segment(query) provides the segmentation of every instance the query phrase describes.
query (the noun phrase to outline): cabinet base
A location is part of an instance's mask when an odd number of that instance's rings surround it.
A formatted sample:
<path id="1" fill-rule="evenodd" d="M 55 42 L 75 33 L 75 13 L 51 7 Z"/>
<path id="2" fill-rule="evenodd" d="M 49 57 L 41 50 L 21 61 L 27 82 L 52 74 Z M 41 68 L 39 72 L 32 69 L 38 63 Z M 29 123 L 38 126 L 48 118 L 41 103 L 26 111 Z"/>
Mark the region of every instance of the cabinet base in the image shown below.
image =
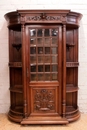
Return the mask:
<path id="1" fill-rule="evenodd" d="M 57 117 L 50 117 L 52 116 L 48 117 L 41 117 L 35 116 L 37 117 L 31 116 L 27 118 L 23 118 L 23 116 L 21 115 L 14 115 L 13 113 L 9 112 L 8 114 L 8 118 L 12 121 L 17 122 L 23 125 L 32 124 L 69 124 L 67 123 L 72 122 L 78 120 L 80 116 L 80 112 L 78 110 L 76 113 L 72 114 L 66 114 L 66 118 L 60 117 L 55 116 Z"/>
<path id="2" fill-rule="evenodd" d="M 67 119 L 66 118 L 58 117 L 30 117 L 23 119 L 21 122 L 21 124 L 68 124 L 69 123 Z"/>

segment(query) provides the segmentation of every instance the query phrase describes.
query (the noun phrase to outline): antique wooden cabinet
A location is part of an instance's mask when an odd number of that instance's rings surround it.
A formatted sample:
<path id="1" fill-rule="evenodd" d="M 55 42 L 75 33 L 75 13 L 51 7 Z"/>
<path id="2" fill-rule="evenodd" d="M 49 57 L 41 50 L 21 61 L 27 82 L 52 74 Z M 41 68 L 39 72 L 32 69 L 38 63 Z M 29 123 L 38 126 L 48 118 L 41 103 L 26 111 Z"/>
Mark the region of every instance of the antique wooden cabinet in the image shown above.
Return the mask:
<path id="1" fill-rule="evenodd" d="M 66 124 L 72 121 L 76 120 L 80 117 L 80 113 L 78 107 L 78 64 L 79 66 L 78 59 L 78 34 L 79 22 L 82 16 L 81 14 L 74 12 L 69 11 L 71 10 L 16 10 L 18 11 L 7 13 L 5 17 L 8 23 L 9 35 L 9 64 L 10 86 L 10 103 L 11 103 L 9 112 L 8 117 L 13 121 L 18 122 L 22 124 Z"/>

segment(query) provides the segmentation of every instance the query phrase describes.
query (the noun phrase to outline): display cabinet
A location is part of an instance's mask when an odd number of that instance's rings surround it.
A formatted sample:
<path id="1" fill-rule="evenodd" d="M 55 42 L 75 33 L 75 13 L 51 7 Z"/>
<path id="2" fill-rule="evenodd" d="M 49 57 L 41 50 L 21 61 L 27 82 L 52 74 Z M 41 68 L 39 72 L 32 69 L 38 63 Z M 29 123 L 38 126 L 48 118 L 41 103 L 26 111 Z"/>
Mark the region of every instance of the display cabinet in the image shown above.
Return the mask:
<path id="1" fill-rule="evenodd" d="M 15 122 L 18 122 L 22 124 L 66 124 L 72 121 L 76 120 L 80 117 L 80 113 L 78 107 L 78 64 L 79 66 L 78 57 L 78 34 L 79 22 L 82 16 L 80 13 L 72 12 L 69 10 L 17 10 L 17 11 L 6 13 L 5 17 L 8 23 L 9 35 L 9 65 L 10 87 L 10 109 L 8 115 L 9 119 Z"/>

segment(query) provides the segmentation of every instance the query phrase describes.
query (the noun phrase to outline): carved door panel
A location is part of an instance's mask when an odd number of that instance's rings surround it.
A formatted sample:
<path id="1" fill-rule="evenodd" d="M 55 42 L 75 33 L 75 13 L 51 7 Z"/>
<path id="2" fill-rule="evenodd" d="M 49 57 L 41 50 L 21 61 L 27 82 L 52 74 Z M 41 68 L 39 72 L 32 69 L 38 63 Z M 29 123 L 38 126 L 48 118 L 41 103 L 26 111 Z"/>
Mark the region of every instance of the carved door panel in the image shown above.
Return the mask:
<path id="1" fill-rule="evenodd" d="M 47 25 L 49 26 L 27 26 L 26 33 L 28 37 L 27 38 L 27 49 L 29 52 L 27 56 L 27 68 L 29 71 L 29 75 L 27 79 L 27 91 L 28 109 L 28 114 L 35 115 L 54 115 L 61 115 L 61 110 L 62 104 L 61 106 L 62 88 L 62 27 L 60 26 L 51 26 Z"/>

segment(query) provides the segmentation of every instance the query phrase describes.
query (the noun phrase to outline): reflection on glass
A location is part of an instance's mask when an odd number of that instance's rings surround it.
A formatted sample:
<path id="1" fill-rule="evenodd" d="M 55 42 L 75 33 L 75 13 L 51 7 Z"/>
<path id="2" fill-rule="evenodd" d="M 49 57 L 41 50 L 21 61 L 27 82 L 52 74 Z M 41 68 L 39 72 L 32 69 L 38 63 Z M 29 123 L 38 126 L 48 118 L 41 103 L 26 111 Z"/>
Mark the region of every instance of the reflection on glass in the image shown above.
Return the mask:
<path id="1" fill-rule="evenodd" d="M 45 81 L 50 81 L 50 74 L 45 74 Z"/>
<path id="2" fill-rule="evenodd" d="M 45 47 L 45 54 L 50 54 L 50 47 Z"/>
<path id="3" fill-rule="evenodd" d="M 36 56 L 30 56 L 30 60 L 31 64 L 34 63 L 36 63 Z"/>
<path id="4" fill-rule="evenodd" d="M 58 78 L 58 74 L 52 74 L 52 80 L 57 80 Z"/>
<path id="5" fill-rule="evenodd" d="M 53 47 L 51 48 L 52 50 L 52 54 L 57 54 L 57 47 Z"/>
<path id="6" fill-rule="evenodd" d="M 41 38 L 37 38 L 37 44 L 42 45 L 43 43 L 43 39 Z"/>
<path id="7" fill-rule="evenodd" d="M 44 36 L 50 36 L 50 29 L 45 29 L 44 32 Z"/>
<path id="8" fill-rule="evenodd" d="M 45 72 L 50 72 L 50 65 L 45 65 Z"/>
<path id="9" fill-rule="evenodd" d="M 36 81 L 36 76 L 37 78 L 36 74 L 31 74 L 31 81 Z"/>
<path id="10" fill-rule="evenodd" d="M 30 36 L 33 37 L 31 36 L 36 36 L 36 30 L 35 29 L 31 29 L 30 32 Z"/>
<path id="11" fill-rule="evenodd" d="M 44 75 L 42 74 L 38 74 L 38 81 L 43 81 L 44 76 L 43 78 Z"/>
<path id="12" fill-rule="evenodd" d="M 57 65 L 52 65 L 52 72 L 57 72 L 58 71 L 57 67 L 58 69 Z"/>
<path id="13" fill-rule="evenodd" d="M 38 65 L 38 72 L 43 72 L 43 65 Z"/>
<path id="14" fill-rule="evenodd" d="M 43 54 L 43 47 L 38 47 L 38 54 Z"/>
<path id="15" fill-rule="evenodd" d="M 51 31 L 52 35 L 53 36 L 57 36 L 58 34 L 58 29 L 52 29 L 52 33 Z"/>
<path id="16" fill-rule="evenodd" d="M 37 32 L 37 36 L 42 36 L 42 29 L 38 29 Z"/>
<path id="17" fill-rule="evenodd" d="M 45 56 L 44 61 L 46 63 L 50 63 L 51 61 L 51 60 L 50 56 Z"/>
<path id="18" fill-rule="evenodd" d="M 45 42 L 43 42 L 47 45 L 50 45 L 50 38 L 45 38 Z"/>
<path id="19" fill-rule="evenodd" d="M 36 47 L 30 47 L 30 54 L 36 54 Z"/>
<path id="20" fill-rule="evenodd" d="M 31 38 L 30 41 L 31 46 L 32 45 L 36 45 L 36 39 Z"/>
<path id="21" fill-rule="evenodd" d="M 36 72 L 36 66 L 31 66 L 31 72 Z"/>
<path id="22" fill-rule="evenodd" d="M 52 63 L 57 63 L 57 56 L 52 56 Z"/>
<path id="23" fill-rule="evenodd" d="M 44 58 L 43 56 L 38 56 L 38 63 L 43 63 L 44 61 L 43 62 Z"/>
<path id="24" fill-rule="evenodd" d="M 57 38 L 52 38 L 52 43 L 53 45 L 57 45 L 58 43 L 58 42 Z"/>

